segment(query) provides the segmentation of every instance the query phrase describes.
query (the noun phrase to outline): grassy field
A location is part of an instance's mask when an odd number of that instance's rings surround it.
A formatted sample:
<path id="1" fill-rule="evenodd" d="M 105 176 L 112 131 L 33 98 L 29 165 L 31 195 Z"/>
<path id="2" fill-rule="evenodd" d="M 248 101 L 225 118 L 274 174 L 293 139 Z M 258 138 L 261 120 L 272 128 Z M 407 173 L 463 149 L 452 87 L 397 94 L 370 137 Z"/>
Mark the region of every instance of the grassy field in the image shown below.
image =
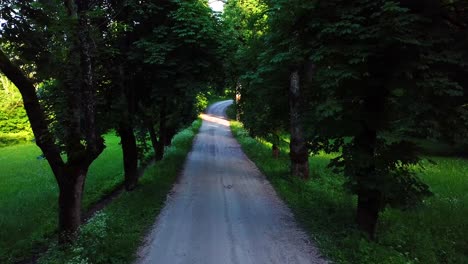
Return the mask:
<path id="1" fill-rule="evenodd" d="M 58 188 L 47 161 L 39 157 L 41 153 L 38 147 L 32 143 L 1 148 L 0 165 L 0 263 L 8 263 L 16 261 L 31 254 L 33 249 L 48 245 L 57 226 L 57 206 Z M 98 159 L 91 166 L 86 182 L 86 186 L 83 204 L 85 209 L 98 200 L 105 194 L 113 190 L 123 179 L 123 169 L 121 148 L 119 144 L 120 140 L 117 136 L 108 135 L 106 139 L 106 149 Z"/>
<path id="2" fill-rule="evenodd" d="M 429 157 L 438 164 L 425 163 L 425 170 L 420 172 L 420 176 L 431 188 L 435 195 L 426 200 L 424 204 L 413 210 L 403 211 L 389 208 L 382 213 L 378 226 L 376 242 L 370 241 L 356 231 L 354 221 L 356 198 L 343 188 L 344 179 L 342 175 L 335 175 L 326 167 L 332 155 L 320 154 L 309 159 L 313 179 L 305 183 L 287 178 L 289 161 L 287 153 L 283 153 L 279 160 L 272 159 L 271 148 L 267 143 L 250 138 L 240 123 L 232 122 L 231 127 L 235 136 L 239 141 L 247 155 L 252 159 L 273 184 L 276 190 L 294 212 L 298 220 L 309 233 L 324 254 L 337 263 L 422 263 L 426 264 L 447 263 L 468 263 L 468 171 L 468 160 L 460 158 L 440 157 Z"/>
<path id="3" fill-rule="evenodd" d="M 139 187 L 134 191 L 120 196 L 82 227 L 80 237 L 74 246 L 64 251 L 60 251 L 56 247 L 52 247 L 38 262 L 45 264 L 52 263 L 56 264 L 91 263 L 97 264 L 101 263 L 108 264 L 132 263 L 135 259 L 137 250 L 146 234 L 155 221 L 157 215 L 164 205 L 166 198 L 182 168 L 187 155 L 191 149 L 193 140 L 201 124 L 201 120 L 197 120 L 187 129 L 181 132 L 173 139 L 172 144 L 167 150 L 164 159 L 149 168 L 141 179 Z"/>

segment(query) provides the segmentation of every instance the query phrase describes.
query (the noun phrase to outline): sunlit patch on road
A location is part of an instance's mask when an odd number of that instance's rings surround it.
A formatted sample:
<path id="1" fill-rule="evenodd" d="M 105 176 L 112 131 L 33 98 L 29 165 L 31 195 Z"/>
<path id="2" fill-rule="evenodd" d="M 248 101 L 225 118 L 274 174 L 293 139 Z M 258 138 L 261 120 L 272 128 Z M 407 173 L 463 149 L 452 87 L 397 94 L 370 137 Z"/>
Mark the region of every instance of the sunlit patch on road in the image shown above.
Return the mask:
<path id="1" fill-rule="evenodd" d="M 227 120 L 223 118 L 214 116 L 212 115 L 205 114 L 201 114 L 201 118 L 206 121 L 211 122 L 224 126 L 228 127 L 230 126 L 230 122 Z"/>

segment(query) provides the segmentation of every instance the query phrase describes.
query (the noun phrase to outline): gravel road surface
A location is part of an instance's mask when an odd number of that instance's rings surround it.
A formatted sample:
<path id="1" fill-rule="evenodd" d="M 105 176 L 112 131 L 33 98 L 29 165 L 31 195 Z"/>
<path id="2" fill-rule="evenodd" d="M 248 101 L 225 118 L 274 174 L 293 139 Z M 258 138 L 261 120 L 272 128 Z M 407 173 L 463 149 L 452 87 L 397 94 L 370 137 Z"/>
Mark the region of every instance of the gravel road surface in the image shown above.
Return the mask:
<path id="1" fill-rule="evenodd" d="M 203 117 L 203 124 L 194 142 L 193 148 L 187 159 L 178 183 L 174 187 L 163 210 L 157 220 L 152 231 L 139 251 L 138 264 L 268 264 L 272 263 L 283 264 L 327 263 L 320 255 L 317 249 L 296 223 L 291 212 L 278 197 L 270 184 L 243 152 L 231 133 L 228 121 L 224 118 L 226 109 L 233 101 L 224 101 L 212 105 Z"/>

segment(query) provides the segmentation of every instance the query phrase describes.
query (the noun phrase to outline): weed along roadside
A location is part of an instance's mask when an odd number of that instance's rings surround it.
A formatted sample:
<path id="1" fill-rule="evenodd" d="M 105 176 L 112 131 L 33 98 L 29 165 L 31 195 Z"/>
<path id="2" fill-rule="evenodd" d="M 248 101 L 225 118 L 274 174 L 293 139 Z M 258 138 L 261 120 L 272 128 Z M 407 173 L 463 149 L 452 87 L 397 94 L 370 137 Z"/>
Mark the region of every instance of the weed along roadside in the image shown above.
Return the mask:
<path id="1" fill-rule="evenodd" d="M 306 182 L 288 177 L 289 167 L 289 159 L 286 146 L 278 160 L 271 156 L 271 144 L 261 140 L 252 138 L 239 122 L 231 121 L 232 132 L 241 145 L 243 150 L 267 177 L 278 193 L 293 211 L 297 219 L 306 229 L 324 254 L 337 263 L 468 263 L 468 257 L 466 236 L 468 229 L 465 219 L 468 214 L 468 197 L 466 193 L 467 187 L 468 163 L 467 159 L 444 157 L 430 157 L 436 164 L 424 162 L 425 170 L 419 174 L 429 185 L 434 195 L 426 200 L 422 206 L 408 210 L 400 210 L 389 208 L 382 212 L 377 228 L 376 241 L 371 241 L 358 231 L 354 222 L 357 199 L 344 189 L 345 179 L 342 175 L 336 175 L 327 166 L 330 160 L 337 156 L 323 153 L 310 157 L 311 179 Z"/>

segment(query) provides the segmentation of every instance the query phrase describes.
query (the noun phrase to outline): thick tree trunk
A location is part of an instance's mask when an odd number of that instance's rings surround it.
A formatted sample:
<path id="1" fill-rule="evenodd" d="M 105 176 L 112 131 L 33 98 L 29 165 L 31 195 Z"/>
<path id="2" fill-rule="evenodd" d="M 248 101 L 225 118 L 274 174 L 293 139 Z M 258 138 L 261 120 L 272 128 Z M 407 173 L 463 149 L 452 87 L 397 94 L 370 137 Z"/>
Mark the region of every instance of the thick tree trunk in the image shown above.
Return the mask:
<path id="1" fill-rule="evenodd" d="M 164 138 L 165 137 L 161 137 L 161 133 L 164 134 L 164 132 L 160 132 L 160 139 L 157 144 L 156 146 L 155 159 L 157 161 L 159 161 L 163 159 L 164 157 L 165 148 L 164 141 L 163 142 Z"/>
<path id="2" fill-rule="evenodd" d="M 356 219 L 359 229 L 367 233 L 372 240 L 375 236 L 376 224 L 377 224 L 379 213 L 381 209 L 381 193 L 377 190 L 361 189 L 358 193 L 358 199 Z"/>
<path id="3" fill-rule="evenodd" d="M 60 189 L 59 198 L 59 241 L 62 243 L 67 243 L 75 240 L 77 234 L 76 233 L 81 223 L 81 206 L 85 180 L 88 169 L 87 165 L 80 167 L 72 167 L 67 165 L 64 170 L 64 174 L 60 176 L 59 185 L 59 191 Z"/>
<path id="4" fill-rule="evenodd" d="M 132 191 L 136 186 L 138 182 L 138 151 L 137 147 L 136 140 L 132 126 L 128 124 L 121 123 L 118 131 L 121 138 L 121 143 L 123 152 L 124 170 L 124 184 L 127 191 Z"/>
<path id="5" fill-rule="evenodd" d="M 0 49 L 0 69 L 10 81 L 12 81 L 21 93 L 25 109 L 34 134 L 36 143 L 43 153 L 51 167 L 54 175 L 58 175 L 64 164 L 60 154 L 60 149 L 55 143 L 55 138 L 49 130 L 48 127 L 49 123 L 44 112 L 44 111 L 39 102 L 34 85 L 21 70 L 20 68 L 13 64 L 5 54 Z"/>
<path id="6" fill-rule="evenodd" d="M 63 162 L 59 146 L 55 142 L 55 138 L 48 128 L 49 123 L 37 97 L 34 85 L 20 69 L 11 63 L 4 53 L 0 51 L 0 69 L 18 88 L 22 95 L 24 104 L 37 144 L 41 149 L 51 167 L 60 189 L 59 200 L 59 242 L 69 242 L 74 239 L 81 221 L 81 202 L 86 175 L 89 166 L 100 154 L 104 148 L 104 143 L 96 128 L 95 121 L 95 90 L 93 84 L 93 71 L 90 54 L 89 21 L 84 15 L 79 17 L 73 1 L 68 0 L 64 2 L 71 17 L 79 20 L 76 33 L 79 39 L 70 50 L 70 55 L 80 59 L 80 76 L 76 76 L 77 81 L 67 91 L 68 104 L 72 109 L 69 120 L 63 125 L 67 129 L 66 134 L 72 136 L 66 137 L 65 143 L 68 159 L 67 165 Z M 76 113 L 83 113 L 86 127 L 86 145 L 80 142 L 81 134 L 79 124 L 82 117 Z M 88 1 L 78 1 L 77 5 L 81 15 L 88 10 Z"/>
<path id="7" fill-rule="evenodd" d="M 278 159 L 280 154 L 279 147 L 277 145 L 273 144 L 272 147 L 272 156 L 276 159 Z"/>
<path id="8" fill-rule="evenodd" d="M 290 104 L 290 130 L 291 136 L 290 149 L 291 171 L 291 175 L 295 177 L 299 177 L 303 179 L 308 179 L 309 175 L 308 152 L 303 132 L 301 116 L 300 95 L 301 97 L 300 86 L 300 77 L 298 71 L 293 71 L 290 77 L 289 104 Z"/>
<path id="9" fill-rule="evenodd" d="M 279 146 L 280 140 L 279 136 L 276 134 L 274 134 L 273 137 L 272 152 L 272 156 L 276 159 L 278 159 L 280 154 Z"/>
<path id="10" fill-rule="evenodd" d="M 356 216 L 356 221 L 359 228 L 360 229 L 368 234 L 371 239 L 374 239 L 375 230 L 382 205 L 382 194 L 380 190 L 374 186 L 378 176 L 376 173 L 375 162 L 375 151 L 377 144 L 377 131 L 369 126 L 370 125 L 363 121 L 361 133 L 354 138 L 354 144 L 355 152 L 359 153 L 362 159 L 361 163 L 366 164 L 365 166 L 359 168 L 357 180 L 358 182 L 358 200 Z M 366 107 L 369 109 L 376 109 L 378 108 L 372 107 L 375 103 L 376 98 L 371 97 L 366 99 Z"/>
<path id="11" fill-rule="evenodd" d="M 172 142 L 172 140 L 177 133 L 177 132 L 176 128 L 172 127 L 166 127 L 165 133 L 164 144 L 166 146 L 170 146 Z"/>

